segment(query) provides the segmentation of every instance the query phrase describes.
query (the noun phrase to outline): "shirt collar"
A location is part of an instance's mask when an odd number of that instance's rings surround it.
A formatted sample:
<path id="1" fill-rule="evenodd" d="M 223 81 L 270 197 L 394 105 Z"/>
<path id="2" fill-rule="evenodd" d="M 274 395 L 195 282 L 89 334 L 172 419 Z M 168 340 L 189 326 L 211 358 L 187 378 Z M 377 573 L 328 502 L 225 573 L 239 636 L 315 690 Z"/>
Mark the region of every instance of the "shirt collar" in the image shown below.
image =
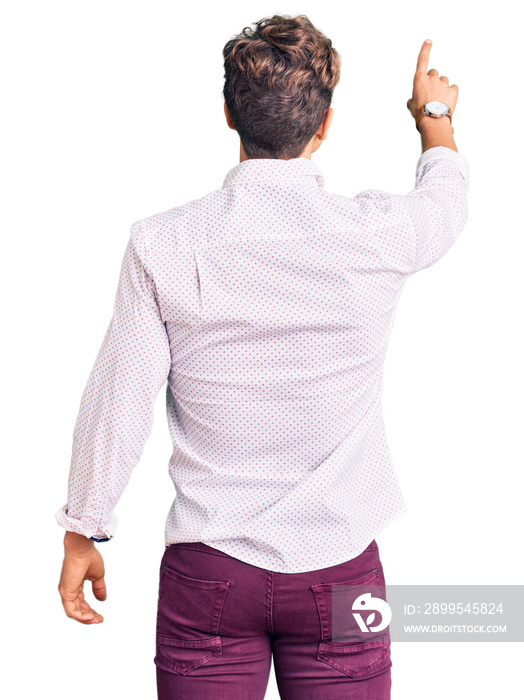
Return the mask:
<path id="1" fill-rule="evenodd" d="M 288 183 L 301 183 L 316 182 L 319 187 L 324 187 L 324 178 L 318 167 L 308 158 L 302 156 L 286 160 L 282 159 L 248 159 L 239 163 L 228 172 L 223 182 L 222 188 L 254 182 L 266 181 L 283 184 Z"/>

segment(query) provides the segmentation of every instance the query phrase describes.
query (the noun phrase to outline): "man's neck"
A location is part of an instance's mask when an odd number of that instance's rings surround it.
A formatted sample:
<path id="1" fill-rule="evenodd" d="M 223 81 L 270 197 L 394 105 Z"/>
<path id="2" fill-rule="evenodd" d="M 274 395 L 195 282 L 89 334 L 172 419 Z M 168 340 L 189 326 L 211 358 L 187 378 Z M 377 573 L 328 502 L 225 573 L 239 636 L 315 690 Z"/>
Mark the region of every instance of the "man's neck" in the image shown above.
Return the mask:
<path id="1" fill-rule="evenodd" d="M 240 162 L 251 159 L 246 155 L 246 154 L 244 150 L 242 142 L 240 142 Z M 311 150 L 307 147 L 302 154 L 298 157 L 303 157 L 307 158 L 311 160 Z M 288 159 L 282 159 L 285 160 L 290 160 Z"/>

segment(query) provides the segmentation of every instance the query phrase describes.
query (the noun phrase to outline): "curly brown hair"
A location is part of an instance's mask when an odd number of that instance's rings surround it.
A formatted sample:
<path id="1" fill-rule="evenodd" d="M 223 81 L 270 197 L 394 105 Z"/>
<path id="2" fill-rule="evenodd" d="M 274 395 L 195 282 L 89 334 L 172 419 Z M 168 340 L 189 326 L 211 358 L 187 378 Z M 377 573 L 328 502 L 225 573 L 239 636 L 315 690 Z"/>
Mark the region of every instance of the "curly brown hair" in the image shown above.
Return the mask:
<path id="1" fill-rule="evenodd" d="M 275 15 L 255 22 L 257 28 L 246 27 L 226 43 L 223 50 L 225 77 L 223 96 L 233 123 L 239 135 L 248 158 L 298 158 L 318 130 L 331 103 L 333 91 L 340 78 L 340 57 L 329 39 L 313 25 L 306 15 Z"/>

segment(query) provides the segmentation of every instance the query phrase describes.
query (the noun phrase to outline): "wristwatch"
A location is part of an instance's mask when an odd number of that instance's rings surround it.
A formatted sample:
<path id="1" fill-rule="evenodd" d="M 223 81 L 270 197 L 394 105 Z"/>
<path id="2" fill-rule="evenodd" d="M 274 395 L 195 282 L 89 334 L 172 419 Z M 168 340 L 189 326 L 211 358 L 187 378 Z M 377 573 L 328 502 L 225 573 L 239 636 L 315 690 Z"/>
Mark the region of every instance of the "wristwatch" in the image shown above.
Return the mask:
<path id="1" fill-rule="evenodd" d="M 416 116 L 416 127 L 418 130 L 418 123 L 422 117 L 427 115 L 434 118 L 449 117 L 451 122 L 452 116 L 449 110 L 449 106 L 444 102 L 436 100 L 432 100 L 421 106 Z"/>

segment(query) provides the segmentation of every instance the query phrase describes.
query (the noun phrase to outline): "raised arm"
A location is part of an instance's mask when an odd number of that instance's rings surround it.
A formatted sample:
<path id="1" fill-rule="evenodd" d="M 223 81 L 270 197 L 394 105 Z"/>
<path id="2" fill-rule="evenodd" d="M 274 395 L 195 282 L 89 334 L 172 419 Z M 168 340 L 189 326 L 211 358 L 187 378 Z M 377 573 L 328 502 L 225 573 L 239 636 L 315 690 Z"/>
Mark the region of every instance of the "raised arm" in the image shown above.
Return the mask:
<path id="1" fill-rule="evenodd" d="M 413 96 L 407 100 L 407 107 L 415 119 L 419 115 L 421 107 L 429 101 L 436 100 L 446 103 L 449 107 L 449 111 L 453 116 L 458 98 L 458 86 L 454 84 L 450 86 L 447 76 L 440 76 L 437 70 L 433 68 L 428 71 L 429 55 L 432 43 L 427 39 L 423 44 L 419 53 L 413 84 Z M 437 146 L 444 146 L 458 152 L 454 139 L 454 128 L 449 117 L 436 118 L 429 116 L 422 116 L 418 123 L 417 128 L 421 136 L 422 152 Z"/>

